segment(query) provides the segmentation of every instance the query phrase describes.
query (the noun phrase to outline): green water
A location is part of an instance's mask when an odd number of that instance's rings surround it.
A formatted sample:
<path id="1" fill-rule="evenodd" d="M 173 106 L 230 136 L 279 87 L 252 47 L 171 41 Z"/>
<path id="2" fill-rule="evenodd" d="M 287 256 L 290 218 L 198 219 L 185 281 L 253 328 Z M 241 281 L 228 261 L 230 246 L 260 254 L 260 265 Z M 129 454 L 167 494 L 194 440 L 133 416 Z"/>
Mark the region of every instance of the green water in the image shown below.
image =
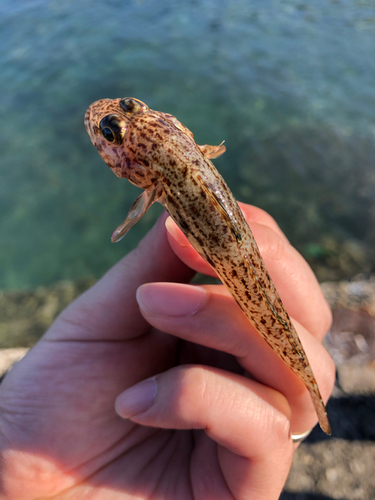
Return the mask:
<path id="1" fill-rule="evenodd" d="M 215 162 L 238 199 L 263 207 L 275 217 L 291 241 L 306 256 L 322 279 L 343 277 L 373 270 L 375 239 L 375 8 L 372 1 L 270 1 L 164 1 L 160 0 L 89 2 L 32 0 L 0 4 L 0 98 L 1 122 L 0 147 L 0 288 L 21 289 L 90 276 L 97 277 L 137 244 L 161 211 L 155 206 L 117 246 L 110 243 L 111 232 L 123 219 L 139 191 L 124 180 L 118 180 L 100 159 L 83 128 L 83 115 L 90 102 L 103 97 L 135 96 L 153 108 L 172 113 L 191 129 L 200 144 L 226 141 L 227 153 Z"/>

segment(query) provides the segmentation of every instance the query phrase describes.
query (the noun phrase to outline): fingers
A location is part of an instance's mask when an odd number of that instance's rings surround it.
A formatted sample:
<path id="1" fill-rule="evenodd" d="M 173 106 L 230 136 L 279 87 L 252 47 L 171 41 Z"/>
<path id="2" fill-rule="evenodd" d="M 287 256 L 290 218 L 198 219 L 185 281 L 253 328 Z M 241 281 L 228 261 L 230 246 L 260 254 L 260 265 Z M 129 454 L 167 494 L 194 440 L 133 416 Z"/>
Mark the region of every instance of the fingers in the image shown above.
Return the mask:
<path id="1" fill-rule="evenodd" d="M 170 217 L 166 221 L 166 228 L 167 226 L 169 240 L 173 248 L 177 241 L 176 250 L 179 250 L 179 254 L 183 261 L 188 262 L 190 267 L 194 268 L 196 271 L 213 276 L 215 276 L 214 272 L 204 259 L 194 250 L 182 232 L 173 221 Z M 288 241 L 276 222 L 268 213 L 257 207 L 239 202 L 239 205 L 248 223 L 255 224 L 260 224 L 268 227 L 277 235 L 287 243 Z"/>
<path id="2" fill-rule="evenodd" d="M 201 429 L 218 445 L 217 454 L 224 478 L 233 496 L 238 499 L 245 498 L 277 498 L 288 474 L 293 448 L 290 437 L 288 416 L 289 410 L 287 403 L 279 393 L 254 381 L 216 369 L 193 365 L 174 368 L 136 385 L 126 391 L 117 398 L 116 409 L 119 415 L 142 425 L 168 429 Z M 194 454 L 197 459 L 199 444 Z M 203 440 L 198 436 L 197 441 Z"/>
<path id="3" fill-rule="evenodd" d="M 314 274 L 308 264 L 294 247 L 278 236 L 267 226 L 253 224 L 253 230 L 254 236 L 259 245 L 260 251 L 273 281 L 280 295 L 289 314 L 319 340 L 321 341 L 329 329 L 332 321 L 332 314 Z"/>
<path id="4" fill-rule="evenodd" d="M 325 336 L 331 324 L 331 311 L 325 300 L 315 276 L 306 262 L 302 257 L 289 243 L 274 220 L 262 210 L 242 204 L 242 210 L 249 223 L 271 277 L 290 315 L 320 340 Z M 172 220 L 168 217 L 166 224 L 170 244 L 180 259 L 195 270 L 208 275 L 215 275 L 214 271 L 198 254 L 191 246 L 186 238 Z"/>
<path id="5" fill-rule="evenodd" d="M 142 286 L 137 293 L 138 301 L 142 312 L 147 321 L 156 328 L 188 341 L 206 346 L 235 356 L 246 371 L 258 381 L 283 393 L 287 399 L 292 411 L 291 432 L 296 434 L 307 430 L 316 424 L 317 417 L 309 395 L 303 384 L 291 370 L 274 352 L 254 329 L 233 300 L 222 286 L 196 286 L 177 284 L 154 283 Z M 302 326 L 295 322 L 296 329 L 303 344 L 324 398 L 328 400 L 334 381 L 334 365 L 324 347 Z"/>
<path id="6" fill-rule="evenodd" d="M 174 281 L 189 282 L 194 273 L 176 255 L 172 250 L 167 240 L 165 226 L 166 214 L 163 214 L 155 225 L 139 244 L 137 248 L 127 255 L 113 267 L 91 288 L 82 295 L 65 310 L 46 335 L 46 339 L 71 339 L 92 340 L 102 338 L 109 340 L 132 338 L 143 334 L 149 327 L 139 311 L 135 296 L 136 289 L 145 282 L 160 281 Z"/>
<path id="7" fill-rule="evenodd" d="M 268 227 L 273 230 L 273 232 L 282 238 L 286 243 L 288 240 L 272 216 L 263 210 L 258 207 L 239 202 L 239 205 L 245 217 L 248 222 L 260 224 Z"/>

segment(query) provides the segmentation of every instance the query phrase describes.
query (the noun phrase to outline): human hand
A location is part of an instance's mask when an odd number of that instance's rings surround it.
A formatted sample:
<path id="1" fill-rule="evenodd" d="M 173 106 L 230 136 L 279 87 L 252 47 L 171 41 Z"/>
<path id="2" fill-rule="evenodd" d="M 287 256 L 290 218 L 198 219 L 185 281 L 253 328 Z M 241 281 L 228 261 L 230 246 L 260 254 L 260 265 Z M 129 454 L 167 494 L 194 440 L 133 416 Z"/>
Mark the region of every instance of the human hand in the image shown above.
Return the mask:
<path id="1" fill-rule="evenodd" d="M 187 286 L 193 273 L 185 264 L 208 274 L 213 272 L 186 242 L 184 237 L 169 218 L 167 235 L 162 217 L 137 248 L 118 263 L 93 287 L 71 304 L 60 316 L 41 340 L 9 374 L 0 387 L 0 414 L 1 500 L 33 500 L 39 498 L 111 500 L 136 499 L 277 499 L 287 476 L 294 447 L 289 434 L 302 432 L 313 426 L 317 420 L 308 394 L 303 385 L 260 337 L 222 286 Z M 255 207 L 243 206 L 271 275 L 296 326 L 325 399 L 331 391 L 334 377 L 333 364 L 320 342 L 330 324 L 330 313 L 314 277 L 304 260 L 286 241 L 273 219 Z M 138 291 L 139 308 L 135 298 L 137 289 L 146 282 Z"/>

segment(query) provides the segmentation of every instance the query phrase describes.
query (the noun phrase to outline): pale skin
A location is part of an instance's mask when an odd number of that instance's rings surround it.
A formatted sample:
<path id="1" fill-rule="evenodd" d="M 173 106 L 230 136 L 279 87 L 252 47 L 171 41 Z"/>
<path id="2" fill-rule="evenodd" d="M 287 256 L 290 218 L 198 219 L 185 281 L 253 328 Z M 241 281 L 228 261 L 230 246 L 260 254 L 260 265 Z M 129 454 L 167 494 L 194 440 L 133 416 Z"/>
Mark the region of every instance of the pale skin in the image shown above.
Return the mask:
<path id="1" fill-rule="evenodd" d="M 134 251 L 125 257 L 96 284 L 68 307 L 29 353 L 9 374 L 0 387 L 0 479 L 0 500 L 67 499 L 71 500 L 190 499 L 273 500 L 278 498 L 289 471 L 294 448 L 290 434 L 302 433 L 315 425 L 318 419 L 305 386 L 259 336 L 222 285 L 198 286 L 188 285 L 195 269 L 210 275 L 213 271 L 192 248 L 172 220 L 163 216 Z M 321 343 L 331 321 L 330 312 L 312 272 L 300 255 L 291 247 L 273 219 L 258 208 L 242 205 L 272 278 L 295 325 L 313 368 L 324 400 L 328 399 L 334 380 L 334 365 Z"/>

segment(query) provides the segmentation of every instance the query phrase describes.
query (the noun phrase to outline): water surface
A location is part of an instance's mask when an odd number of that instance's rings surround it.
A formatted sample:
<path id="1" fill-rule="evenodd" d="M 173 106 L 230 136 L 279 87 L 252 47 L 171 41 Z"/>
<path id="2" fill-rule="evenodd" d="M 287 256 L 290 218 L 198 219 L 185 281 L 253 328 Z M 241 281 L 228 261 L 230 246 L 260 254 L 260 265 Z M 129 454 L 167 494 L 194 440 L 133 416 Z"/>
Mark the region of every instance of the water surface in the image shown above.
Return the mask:
<path id="1" fill-rule="evenodd" d="M 0 201 L 0 288 L 19 289 L 54 283 L 59 280 L 101 275 L 108 267 L 133 248 L 161 211 L 154 207 L 119 245 L 110 244 L 110 233 L 123 219 L 139 191 L 124 180 L 118 180 L 106 167 L 91 144 L 83 126 L 83 114 L 90 103 L 99 98 L 133 96 L 144 101 L 152 108 L 172 113 L 192 130 L 198 143 L 216 144 L 226 139 L 227 153 L 215 163 L 239 199 L 262 207 L 274 216 L 293 244 L 310 260 L 321 279 L 349 276 L 373 269 L 375 237 L 375 5 L 369 1 L 339 0 L 323 1 L 264 0 L 260 2 L 212 0 L 167 2 L 163 0 L 87 2 L 35 0 L 17 1 L 0 5 L 0 89 L 1 130 Z"/>

